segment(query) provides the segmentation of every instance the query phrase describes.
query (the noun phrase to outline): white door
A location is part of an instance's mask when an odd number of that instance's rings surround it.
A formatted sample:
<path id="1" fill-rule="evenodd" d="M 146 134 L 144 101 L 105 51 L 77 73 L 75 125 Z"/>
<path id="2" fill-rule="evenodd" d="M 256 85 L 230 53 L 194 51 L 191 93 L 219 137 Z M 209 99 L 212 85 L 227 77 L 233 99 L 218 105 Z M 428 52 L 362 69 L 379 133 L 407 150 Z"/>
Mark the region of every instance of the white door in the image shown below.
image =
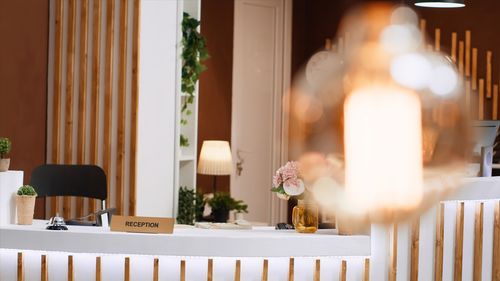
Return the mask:
<path id="1" fill-rule="evenodd" d="M 290 82 L 291 0 L 236 0 L 235 6 L 233 77 L 232 126 L 232 148 L 235 171 L 231 178 L 231 193 L 233 197 L 243 200 L 249 207 L 249 214 L 245 215 L 246 220 L 257 222 L 274 223 L 286 220 L 286 203 L 277 201 L 274 195 L 270 192 L 274 170 L 279 167 L 286 158 L 287 123 L 283 108 L 283 96 Z M 241 171 L 237 170 L 237 163 L 240 163 Z"/>

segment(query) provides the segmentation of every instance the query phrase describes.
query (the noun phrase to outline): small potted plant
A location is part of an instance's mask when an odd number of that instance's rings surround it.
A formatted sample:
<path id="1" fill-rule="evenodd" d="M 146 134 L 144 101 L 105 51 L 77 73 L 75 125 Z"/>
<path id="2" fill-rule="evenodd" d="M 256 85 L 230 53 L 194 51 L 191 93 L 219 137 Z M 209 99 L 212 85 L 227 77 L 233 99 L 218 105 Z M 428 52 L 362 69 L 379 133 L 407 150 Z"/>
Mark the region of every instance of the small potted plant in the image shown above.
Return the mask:
<path id="1" fill-rule="evenodd" d="M 236 200 L 232 198 L 229 194 L 223 193 L 216 193 L 213 198 L 209 199 L 208 203 L 212 210 L 212 215 L 215 222 L 220 222 L 224 223 L 228 221 L 230 211 L 235 210 L 239 212 L 247 212 L 247 205 L 241 200 Z"/>
<path id="2" fill-rule="evenodd" d="M 0 138 L 0 172 L 3 172 L 8 171 L 10 164 L 10 159 L 5 157 L 10 152 L 11 148 L 11 141 L 7 138 Z"/>
<path id="3" fill-rule="evenodd" d="M 31 225 L 33 220 L 35 201 L 37 194 L 35 190 L 32 186 L 28 185 L 23 185 L 18 189 L 16 198 L 17 216 L 17 223 L 21 225 Z"/>

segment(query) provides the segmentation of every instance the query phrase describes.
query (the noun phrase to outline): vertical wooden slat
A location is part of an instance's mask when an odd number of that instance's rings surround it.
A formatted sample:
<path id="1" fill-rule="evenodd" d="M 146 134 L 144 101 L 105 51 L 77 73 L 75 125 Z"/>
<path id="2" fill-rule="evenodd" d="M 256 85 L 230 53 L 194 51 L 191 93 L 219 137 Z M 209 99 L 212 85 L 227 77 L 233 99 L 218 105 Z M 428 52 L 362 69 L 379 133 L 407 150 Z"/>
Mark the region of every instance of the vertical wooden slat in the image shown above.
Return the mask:
<path id="1" fill-rule="evenodd" d="M 464 202 L 459 202 L 457 206 L 456 226 L 455 241 L 454 269 L 454 281 L 462 281 L 462 274 L 463 252 L 463 241 L 464 219 Z"/>
<path id="2" fill-rule="evenodd" d="M 207 272 L 207 281 L 213 281 L 213 259 L 208 259 Z"/>
<path id="3" fill-rule="evenodd" d="M 103 168 L 107 176 L 107 198 L 106 207 L 111 206 L 110 186 L 111 170 L 111 140 L 112 118 L 112 105 L 113 83 L 113 62 L 114 34 L 115 0 L 108 0 L 106 10 L 106 39 L 105 62 L 105 81 L 104 90 L 105 94 L 104 101 L 104 134 L 103 157 Z"/>
<path id="4" fill-rule="evenodd" d="M 17 259 L 17 281 L 24 281 L 24 276 L 23 259 L 23 254 L 22 252 L 18 252 Z"/>
<path id="5" fill-rule="evenodd" d="M 477 68 L 478 52 L 477 48 L 473 48 L 472 51 L 472 74 L 471 72 L 472 80 L 472 90 L 477 90 L 478 85 L 477 80 Z"/>
<path id="6" fill-rule="evenodd" d="M 332 46 L 332 42 L 330 38 L 326 38 L 325 41 L 325 50 L 327 51 L 331 51 Z"/>
<path id="7" fill-rule="evenodd" d="M 235 274 L 234 281 L 240 281 L 241 275 L 241 262 L 240 260 L 236 260 L 235 267 Z"/>
<path id="8" fill-rule="evenodd" d="M 480 203 L 476 205 L 475 222 L 474 246 L 474 250 L 473 273 L 473 281 L 482 281 L 482 263 L 483 241 L 483 226 L 484 206 L 484 202 L 480 202 Z"/>
<path id="9" fill-rule="evenodd" d="M 268 281 L 268 260 L 266 259 L 264 259 L 263 262 L 262 280 L 263 281 Z"/>
<path id="10" fill-rule="evenodd" d="M 92 74 L 91 97 L 90 124 L 90 163 L 96 165 L 98 164 L 98 160 L 99 126 L 100 90 L 100 45 L 101 23 L 102 1 L 93 1 L 93 21 L 92 52 Z M 89 198 L 88 203 L 89 213 L 96 211 L 96 200 Z"/>
<path id="11" fill-rule="evenodd" d="M 314 278 L 313 276 L 314 280 L 315 281 L 320 281 L 321 276 L 320 271 L 321 273 L 321 264 L 320 259 L 316 259 L 315 263 Z"/>
<path id="12" fill-rule="evenodd" d="M 289 261 L 289 268 L 288 277 L 288 281 L 293 281 L 294 279 L 294 258 L 290 258 Z"/>
<path id="13" fill-rule="evenodd" d="M 95 279 L 96 281 L 100 281 L 102 280 L 101 267 L 101 257 L 99 256 L 97 257 L 96 258 L 96 272 Z"/>
<path id="14" fill-rule="evenodd" d="M 492 110 L 492 118 L 493 120 L 497 120 L 498 118 L 498 101 L 499 89 L 499 85 L 497 84 L 496 83 L 493 87 L 493 93 Z"/>
<path id="15" fill-rule="evenodd" d="M 133 21 L 132 55 L 132 70 L 131 93 L 131 108 L 130 145 L 130 152 L 131 152 L 129 161 L 130 165 L 129 176 L 129 215 L 134 216 L 136 209 L 136 163 L 137 141 L 137 117 L 138 107 L 139 85 L 139 60 L 140 36 L 139 32 L 140 28 L 139 24 L 140 22 L 140 0 L 134 0 Z"/>
<path id="16" fill-rule="evenodd" d="M 461 79 L 463 78 L 464 72 L 464 41 L 460 40 L 459 42 L 458 53 L 458 68 Z"/>
<path id="17" fill-rule="evenodd" d="M 466 79 L 465 84 L 465 105 L 468 113 L 471 109 L 471 81 L 468 79 Z"/>
<path id="18" fill-rule="evenodd" d="M 86 116 L 87 94 L 87 66 L 88 44 L 88 0 L 82 0 L 81 3 L 80 37 L 80 48 L 79 59 L 80 63 L 79 68 L 79 77 L 78 110 L 77 155 L 77 164 L 85 164 L 85 150 Z M 84 201 L 82 197 L 77 197 L 76 202 L 76 217 L 82 217 L 84 212 Z"/>
<path id="19" fill-rule="evenodd" d="M 398 237 L 398 228 L 397 224 L 394 224 L 393 227 L 392 236 L 392 240 L 390 252 L 390 256 L 389 281 L 394 281 L 396 280 L 397 270 L 397 265 Z"/>
<path id="20" fill-rule="evenodd" d="M 470 77 L 471 73 L 471 32 L 470 30 L 466 30 L 465 35 L 465 75 L 466 77 Z"/>
<path id="21" fill-rule="evenodd" d="M 116 170 L 116 208 L 117 214 L 123 214 L 124 195 L 125 153 L 125 134 L 126 106 L 127 62 L 127 45 L 128 23 L 128 0 L 121 0 L 120 9 L 120 26 L 119 31 L 120 35 L 119 48 L 119 59 L 118 82 L 118 115 L 117 138 Z"/>
<path id="22" fill-rule="evenodd" d="M 159 281 L 159 259 L 157 258 L 154 259 L 153 268 L 153 281 Z"/>
<path id="23" fill-rule="evenodd" d="M 442 281 L 443 277 L 443 264 L 444 242 L 444 207 L 445 207 L 444 203 L 440 203 L 437 212 L 436 236 L 435 247 L 435 259 L 434 257 L 435 276 L 434 281 Z"/>
<path id="24" fill-rule="evenodd" d="M 492 280 L 495 281 L 500 281 L 500 201 L 499 201 L 495 204 L 494 223 L 493 246 L 493 257 L 492 266 L 493 264 L 492 273 Z"/>
<path id="25" fill-rule="evenodd" d="M 53 164 L 58 164 L 60 160 L 59 152 L 60 142 L 60 126 L 61 104 L 62 78 L 62 50 L 63 28 L 63 20 L 64 0 L 55 0 L 55 33 L 54 56 L 54 79 L 52 123 L 52 131 L 51 138 L 52 136 L 51 159 Z M 58 212 L 59 206 L 58 198 L 54 196 L 51 200 L 51 208 L 49 216 L 53 216 Z"/>
<path id="26" fill-rule="evenodd" d="M 125 257 L 124 264 L 124 281 L 130 281 L 130 259 L 129 257 Z"/>
<path id="27" fill-rule="evenodd" d="M 479 90 L 478 109 L 478 119 L 480 120 L 484 120 L 484 100 L 485 96 L 484 91 L 484 79 L 479 79 Z"/>
<path id="28" fill-rule="evenodd" d="M 181 260 L 180 265 L 180 281 L 186 281 L 186 262 L 185 260 Z"/>
<path id="29" fill-rule="evenodd" d="M 364 262 L 364 268 L 363 277 L 363 281 L 369 281 L 370 279 L 369 273 L 370 271 L 370 259 L 368 258 L 366 258 Z"/>
<path id="30" fill-rule="evenodd" d="M 436 28 L 435 31 L 435 42 L 434 42 L 435 44 L 434 49 L 439 52 L 440 51 L 441 43 L 441 32 L 440 28 Z"/>
<path id="31" fill-rule="evenodd" d="M 344 53 L 344 40 L 341 36 L 338 40 L 338 44 L 337 42 L 338 48 L 338 53 L 341 57 Z"/>
<path id="32" fill-rule="evenodd" d="M 491 98 L 492 96 L 492 51 L 487 51 L 486 60 L 487 67 L 486 68 L 486 96 L 487 98 Z"/>
<path id="33" fill-rule="evenodd" d="M 41 255 L 41 276 L 40 280 L 43 281 L 48 281 L 48 265 L 47 256 L 45 255 Z"/>
<path id="34" fill-rule="evenodd" d="M 426 41 L 426 20 L 424 19 L 420 19 L 420 31 L 422 35 L 422 38 L 424 45 Z"/>
<path id="35" fill-rule="evenodd" d="M 342 260 L 341 263 L 341 268 L 340 272 L 339 281 L 346 281 L 347 279 L 347 262 L 344 260 Z"/>
<path id="36" fill-rule="evenodd" d="M 68 255 L 68 262 L 67 279 L 69 281 L 73 281 L 74 279 L 74 270 L 73 257 L 72 255 Z"/>
<path id="37" fill-rule="evenodd" d="M 418 281 L 418 277 L 419 257 L 419 237 L 420 223 L 419 218 L 412 223 L 411 230 L 411 243 L 410 256 L 411 260 L 410 269 L 410 280 L 413 281 Z"/>
<path id="38" fill-rule="evenodd" d="M 451 57 L 454 62 L 457 62 L 457 33 L 455 32 L 452 33 L 451 42 Z"/>

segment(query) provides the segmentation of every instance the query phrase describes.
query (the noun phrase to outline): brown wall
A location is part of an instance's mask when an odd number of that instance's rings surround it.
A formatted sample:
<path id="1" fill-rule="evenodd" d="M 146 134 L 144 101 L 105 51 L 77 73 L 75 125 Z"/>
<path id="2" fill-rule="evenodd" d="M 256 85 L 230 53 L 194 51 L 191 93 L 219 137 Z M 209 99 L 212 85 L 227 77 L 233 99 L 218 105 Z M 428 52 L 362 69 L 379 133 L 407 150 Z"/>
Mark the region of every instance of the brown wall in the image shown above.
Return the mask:
<path id="1" fill-rule="evenodd" d="M 201 7 L 201 33 L 206 38 L 208 51 L 210 55 L 209 59 L 204 62 L 208 69 L 201 75 L 199 86 L 198 149 L 198 156 L 204 140 L 231 140 L 231 118 L 232 84 L 233 44 L 234 8 L 234 0 L 202 0 Z M 211 192 L 213 176 L 197 175 L 197 188 L 204 192 Z M 217 179 L 217 191 L 224 191 L 229 192 L 229 176 L 219 176 Z"/>
<path id="2" fill-rule="evenodd" d="M 10 138 L 13 144 L 10 155 L 11 161 L 11 170 L 24 170 L 24 182 L 29 183 L 29 176 L 33 168 L 45 162 L 46 128 L 47 58 L 48 42 L 48 30 L 49 0 L 26 0 L 20 1 L 0 0 L 0 110 L 0 136 Z M 43 217 L 44 211 L 40 201 L 37 205 L 36 217 Z"/>

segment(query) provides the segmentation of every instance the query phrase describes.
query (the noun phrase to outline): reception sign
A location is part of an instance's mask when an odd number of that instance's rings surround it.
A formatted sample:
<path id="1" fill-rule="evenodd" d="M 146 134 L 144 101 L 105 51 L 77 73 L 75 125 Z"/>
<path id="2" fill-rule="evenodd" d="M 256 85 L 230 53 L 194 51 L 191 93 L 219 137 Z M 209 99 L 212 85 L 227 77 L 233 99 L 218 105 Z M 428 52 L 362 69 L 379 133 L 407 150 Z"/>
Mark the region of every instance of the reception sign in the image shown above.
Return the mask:
<path id="1" fill-rule="evenodd" d="M 122 216 L 114 215 L 112 218 L 110 227 L 111 231 L 126 232 L 154 233 L 160 233 L 169 234 L 173 233 L 174 222 L 174 218 L 145 217 L 129 216 Z"/>

